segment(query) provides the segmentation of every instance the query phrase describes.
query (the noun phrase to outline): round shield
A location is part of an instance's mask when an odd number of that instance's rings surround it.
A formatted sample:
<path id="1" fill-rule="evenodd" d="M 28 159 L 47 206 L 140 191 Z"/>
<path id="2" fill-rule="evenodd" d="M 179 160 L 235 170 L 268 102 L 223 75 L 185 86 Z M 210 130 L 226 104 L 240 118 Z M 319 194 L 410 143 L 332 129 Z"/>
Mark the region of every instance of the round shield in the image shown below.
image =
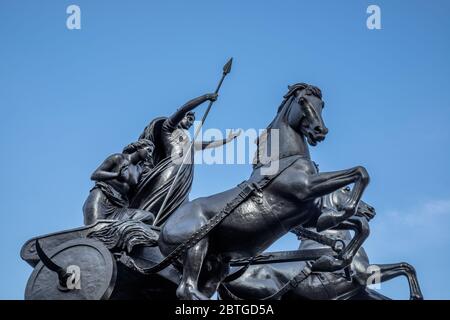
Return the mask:
<path id="1" fill-rule="evenodd" d="M 42 261 L 37 264 L 28 281 L 25 292 L 25 300 L 93 300 L 108 299 L 113 291 L 116 279 L 116 263 L 110 251 L 100 242 L 96 240 L 83 238 L 68 241 L 58 246 L 54 250 L 45 253 L 51 260 L 71 275 L 67 280 L 66 286 L 61 286 L 58 279 L 58 274 L 44 266 Z"/>

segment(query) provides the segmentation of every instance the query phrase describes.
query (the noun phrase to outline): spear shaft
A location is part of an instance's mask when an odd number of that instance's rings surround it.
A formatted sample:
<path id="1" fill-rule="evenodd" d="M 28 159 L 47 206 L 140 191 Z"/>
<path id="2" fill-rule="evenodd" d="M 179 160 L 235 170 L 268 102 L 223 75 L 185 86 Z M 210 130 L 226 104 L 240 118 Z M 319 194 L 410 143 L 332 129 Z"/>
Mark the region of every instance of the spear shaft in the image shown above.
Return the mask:
<path id="1" fill-rule="evenodd" d="M 163 210 L 165 209 L 168 200 L 173 191 L 173 189 L 178 179 L 181 172 L 183 166 L 184 166 L 187 159 L 191 154 L 194 150 L 195 142 L 206 119 L 213 105 L 214 101 L 210 101 L 208 106 L 194 134 L 194 137 L 191 142 L 188 150 L 184 156 L 171 185 L 157 214 L 153 223 L 154 227 L 161 221 L 167 217 L 167 214 L 162 217 Z M 224 65 L 223 70 L 222 76 L 214 92 L 217 95 L 227 74 L 231 71 L 232 62 L 233 58 L 230 58 L 228 62 Z"/>

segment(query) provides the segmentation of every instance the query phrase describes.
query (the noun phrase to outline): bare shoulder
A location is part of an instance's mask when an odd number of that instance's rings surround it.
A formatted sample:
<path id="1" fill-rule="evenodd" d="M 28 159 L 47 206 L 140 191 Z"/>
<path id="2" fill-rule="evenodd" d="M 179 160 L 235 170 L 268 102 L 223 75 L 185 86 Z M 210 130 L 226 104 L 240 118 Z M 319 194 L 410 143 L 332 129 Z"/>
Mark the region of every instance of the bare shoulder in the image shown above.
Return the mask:
<path id="1" fill-rule="evenodd" d="M 122 161 L 126 159 L 126 156 L 124 154 L 118 153 L 116 153 L 111 155 L 104 161 L 107 162 L 112 162 L 117 163 Z"/>

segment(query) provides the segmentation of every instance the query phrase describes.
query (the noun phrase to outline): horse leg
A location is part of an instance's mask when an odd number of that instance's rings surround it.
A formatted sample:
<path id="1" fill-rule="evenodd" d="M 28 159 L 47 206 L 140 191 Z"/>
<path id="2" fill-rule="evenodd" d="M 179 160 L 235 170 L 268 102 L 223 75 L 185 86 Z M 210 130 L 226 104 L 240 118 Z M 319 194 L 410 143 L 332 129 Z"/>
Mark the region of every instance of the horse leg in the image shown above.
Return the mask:
<path id="1" fill-rule="evenodd" d="M 350 169 L 332 172 L 328 172 L 320 173 L 308 176 L 306 183 L 306 189 L 304 197 L 305 200 L 314 199 L 331 193 L 350 184 L 355 183 L 347 201 L 339 211 L 334 211 L 330 210 L 322 214 L 319 218 L 317 228 L 319 232 L 333 227 L 352 216 L 356 213 L 356 210 L 363 193 L 369 182 L 369 176 L 365 168 L 361 166 L 358 166 Z"/>
<path id="2" fill-rule="evenodd" d="M 355 216 L 345 221 L 338 225 L 335 229 L 342 230 L 351 230 L 355 231 L 355 235 L 348 244 L 343 251 L 339 253 L 339 258 L 347 265 L 351 262 L 358 251 L 364 242 L 368 237 L 370 233 L 369 223 L 366 218 Z"/>
<path id="3" fill-rule="evenodd" d="M 366 218 L 354 216 L 336 226 L 335 229 L 340 230 L 351 230 L 355 231 L 355 235 L 344 249 L 339 254 L 337 259 L 333 257 L 329 256 L 324 256 L 320 258 L 314 263 L 313 268 L 316 271 L 326 271 L 328 272 L 340 270 L 351 263 L 354 257 L 364 242 L 368 237 L 370 233 L 370 230 L 368 222 Z"/>
<path id="4" fill-rule="evenodd" d="M 314 271 L 331 272 L 339 270 L 349 265 L 364 242 L 368 237 L 370 233 L 369 225 L 367 219 L 363 217 L 354 216 L 339 224 L 335 229 L 342 230 L 355 230 L 355 235 L 344 249 L 339 254 L 337 258 L 327 255 L 320 258 L 314 263 L 312 267 Z"/>
<path id="5" fill-rule="evenodd" d="M 194 246 L 187 251 L 184 261 L 183 270 L 183 274 L 182 279 L 176 293 L 179 299 L 184 300 L 208 300 L 208 297 L 201 293 L 198 289 L 198 282 L 203 263 L 205 259 L 208 249 L 208 238 L 205 238 L 200 241 Z"/>
<path id="6" fill-rule="evenodd" d="M 200 278 L 200 282 L 199 286 L 204 294 L 209 297 L 212 297 L 217 290 L 221 281 L 225 278 L 229 271 L 229 264 L 224 262 L 220 256 L 216 256 L 205 263 L 204 264 L 202 273 Z"/>
<path id="7" fill-rule="evenodd" d="M 337 258 L 327 255 L 321 257 L 315 261 L 311 268 L 315 271 L 326 272 L 332 272 L 340 270 L 349 265 L 360 248 L 369 235 L 370 231 L 369 224 L 365 218 L 359 217 L 352 217 L 345 221 L 340 223 L 335 229 L 340 230 L 355 230 L 355 235 L 345 248 L 339 254 Z"/>
<path id="8" fill-rule="evenodd" d="M 390 280 L 399 276 L 404 276 L 407 278 L 410 290 L 410 300 L 422 300 L 423 296 L 419 285 L 416 273 L 414 267 L 407 263 L 401 262 L 403 263 L 389 264 L 385 264 L 373 265 L 369 266 L 368 270 L 373 269 L 374 267 L 378 269 L 380 274 L 380 282 L 384 282 Z M 368 274 L 367 277 L 371 277 L 371 274 Z"/>

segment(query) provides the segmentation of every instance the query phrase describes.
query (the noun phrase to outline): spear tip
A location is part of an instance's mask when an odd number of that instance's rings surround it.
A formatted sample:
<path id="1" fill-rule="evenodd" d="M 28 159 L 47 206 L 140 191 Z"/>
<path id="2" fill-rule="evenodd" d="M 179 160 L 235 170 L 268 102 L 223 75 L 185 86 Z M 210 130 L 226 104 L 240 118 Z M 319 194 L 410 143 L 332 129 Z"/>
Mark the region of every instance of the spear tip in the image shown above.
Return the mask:
<path id="1" fill-rule="evenodd" d="M 229 73 L 230 73 L 232 65 L 233 58 L 231 57 L 228 61 L 224 66 L 223 68 L 223 72 L 225 75 Z"/>

